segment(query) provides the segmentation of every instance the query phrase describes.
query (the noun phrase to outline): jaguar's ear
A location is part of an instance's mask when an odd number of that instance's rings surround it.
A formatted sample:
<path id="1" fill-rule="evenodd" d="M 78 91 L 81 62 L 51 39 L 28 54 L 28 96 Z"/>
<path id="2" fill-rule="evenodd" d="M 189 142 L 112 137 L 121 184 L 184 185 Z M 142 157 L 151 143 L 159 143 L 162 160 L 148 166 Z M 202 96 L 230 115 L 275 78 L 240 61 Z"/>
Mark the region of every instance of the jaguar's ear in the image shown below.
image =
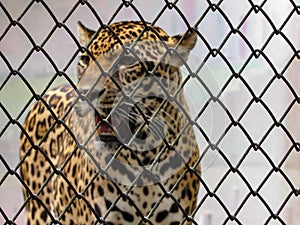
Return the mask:
<path id="1" fill-rule="evenodd" d="M 79 41 L 82 46 L 86 46 L 95 33 L 95 31 L 90 29 L 86 27 L 85 27 L 79 20 L 78 25 Z"/>
<path id="2" fill-rule="evenodd" d="M 197 33 L 195 32 L 190 32 L 188 33 L 186 35 L 186 33 L 178 35 L 171 37 L 173 44 L 170 46 L 175 47 L 178 43 L 177 53 L 178 53 L 180 57 L 175 57 L 177 62 L 176 64 L 180 67 L 183 63 L 183 61 L 187 62 L 190 51 L 195 47 L 197 40 Z"/>

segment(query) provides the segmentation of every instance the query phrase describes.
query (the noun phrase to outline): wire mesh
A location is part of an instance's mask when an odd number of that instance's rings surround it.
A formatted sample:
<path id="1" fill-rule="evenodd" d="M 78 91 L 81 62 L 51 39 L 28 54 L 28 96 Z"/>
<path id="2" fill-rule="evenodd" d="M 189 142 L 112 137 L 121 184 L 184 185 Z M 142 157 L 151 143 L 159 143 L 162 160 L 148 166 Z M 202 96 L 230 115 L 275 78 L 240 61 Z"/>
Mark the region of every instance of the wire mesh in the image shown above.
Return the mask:
<path id="1" fill-rule="evenodd" d="M 82 15 L 89 14 L 99 30 L 108 26 L 120 18 L 135 18 L 143 23 L 147 20 L 153 25 L 172 22 L 175 18 L 179 21 L 181 31 L 195 31 L 198 38 L 194 61 L 185 65 L 187 75 L 183 84 L 186 89 L 195 89 L 190 83 L 197 82 L 191 105 L 194 110 L 191 117 L 187 119 L 193 127 L 198 138 L 201 155 L 193 167 L 188 166 L 178 181 L 182 180 L 188 172 L 197 174 L 200 187 L 197 205 L 194 211 L 189 215 L 181 207 L 181 213 L 185 215 L 182 224 L 187 221 L 196 224 L 297 224 L 298 219 L 300 186 L 299 179 L 299 129 L 296 124 L 299 114 L 299 79 L 296 73 L 300 56 L 297 39 L 300 8 L 296 1 L 289 1 L 281 4 L 274 1 L 243 1 L 244 8 L 236 20 L 232 15 L 236 1 L 158 1 L 154 4 L 155 10 L 144 7 L 137 1 L 117 1 L 111 5 L 102 3 L 84 0 L 71 2 L 62 13 L 58 12 L 51 1 L 33 0 L 22 4 L 22 8 L 15 13 L 8 1 L 0 1 L 2 23 L 0 36 L 2 65 L 1 76 L 0 97 L 1 119 L 1 195 L 5 201 L 1 201 L 1 222 L 8 224 L 24 224 L 24 211 L 31 200 L 37 201 L 41 205 L 53 224 L 59 223 L 73 203 L 79 199 L 83 201 L 97 218 L 96 224 L 106 224 L 106 219 L 120 199 L 127 199 L 134 208 L 140 223 L 151 223 L 151 217 L 165 198 L 172 198 L 180 209 L 180 204 L 173 195 L 174 188 L 168 189 L 154 175 L 152 178 L 163 193 L 152 207 L 148 215 L 143 215 L 140 208 L 130 197 L 130 193 L 138 180 L 138 176 L 131 183 L 125 193 L 116 183 L 114 187 L 119 193 L 117 199 L 111 199 L 111 204 L 106 214 L 98 217 L 97 209 L 84 197 L 99 175 L 112 176 L 104 169 L 99 167 L 98 173 L 93 174 L 83 190 L 79 193 L 63 172 L 69 162 L 76 153 L 76 148 L 58 169 L 54 163 L 55 159 L 45 153 L 42 148 L 42 143 L 54 129 L 63 129 L 72 132 L 65 120 L 72 109 L 58 115 L 44 99 L 46 93 L 58 83 L 68 83 L 76 91 L 76 82 L 72 72 L 78 56 L 88 50 L 85 46 L 81 46 L 74 31 L 76 13 L 84 8 Z M 18 140 L 10 143 L 6 140 L 12 127 L 27 137 L 30 142 L 31 148 L 43 154 L 52 172 L 37 192 L 32 193 L 19 173 L 20 166 L 25 162 L 26 155 L 19 159 L 11 160 L 5 149 L 9 148 L 14 156 L 18 155 Z M 37 144 L 30 138 L 22 123 L 31 105 L 41 101 L 54 119 L 51 127 Z M 58 217 L 53 216 L 53 208 L 48 208 L 41 196 L 54 176 L 61 176 L 75 194 Z M 35 77 L 30 76 L 30 67 L 41 56 L 48 66 L 48 74 L 47 81 L 39 91 L 36 85 Z M 52 26 L 42 27 L 44 33 L 38 38 L 31 27 L 26 26 L 26 18 L 35 13 L 37 6 Z M 7 186 L 11 184 L 10 179 L 14 179 L 14 184 L 29 191 L 24 201 L 14 204 L 14 199 L 6 199 L 5 195 L 9 192 Z M 6 45 L 10 40 L 12 30 L 18 30 L 22 43 L 15 44 L 15 50 Z M 63 44 L 57 55 L 50 50 L 61 44 L 56 35 L 63 31 L 65 41 L 73 44 Z M 28 96 L 18 107 L 11 103 L 15 91 L 20 99 L 26 91 Z M 13 52 L 24 44 L 28 51 L 22 51 L 19 57 L 13 58 Z M 96 165 L 95 157 L 84 144 L 77 147 L 83 149 Z M 17 78 L 21 85 L 12 91 L 8 88 Z M 282 6 L 277 12 L 282 13 L 280 17 L 275 17 L 271 9 Z M 223 26 L 214 28 L 210 23 L 214 19 Z M 198 164 L 202 164 L 202 177 L 195 169 Z M 209 36 L 210 31 L 219 28 L 223 30 L 212 33 L 218 37 Z M 259 43 L 252 40 L 255 35 L 263 37 Z M 255 70 L 261 63 L 266 67 L 265 71 Z M 233 48 L 236 42 L 243 46 L 237 50 Z M 238 62 L 231 57 L 235 54 L 239 54 Z M 249 20 L 254 21 L 251 27 L 247 27 Z M 199 103 L 201 93 L 206 97 Z M 15 210 L 8 210 L 12 203 Z M 143 15 L 149 11 L 151 17 Z M 191 20 L 190 11 L 195 12 Z M 164 21 L 166 13 L 169 20 Z M 65 54 L 62 59 L 58 54 Z M 207 119 L 214 120 L 210 124 Z M 66 53 L 60 53 L 67 48 Z M 278 45 L 277 38 L 281 40 Z"/>

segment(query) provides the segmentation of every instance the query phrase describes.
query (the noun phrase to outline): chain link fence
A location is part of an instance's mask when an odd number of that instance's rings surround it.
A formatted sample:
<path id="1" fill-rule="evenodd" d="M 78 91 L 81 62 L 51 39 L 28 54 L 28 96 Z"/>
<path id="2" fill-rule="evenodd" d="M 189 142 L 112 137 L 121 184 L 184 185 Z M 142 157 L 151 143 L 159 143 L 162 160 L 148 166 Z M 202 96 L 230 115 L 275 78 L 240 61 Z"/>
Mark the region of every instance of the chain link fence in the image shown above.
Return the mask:
<path id="1" fill-rule="evenodd" d="M 161 27 L 171 34 L 181 33 L 191 28 L 197 29 L 198 42 L 190 57 L 186 71 L 183 67 L 183 76 L 187 78 L 192 70 L 193 78 L 185 82 L 185 90 L 201 154 L 199 160 L 202 170 L 197 204 L 193 224 L 209 225 L 214 224 L 298 224 L 300 207 L 299 131 L 300 101 L 299 92 L 300 88 L 299 69 L 300 6 L 298 1 L 277 0 L 251 1 L 223 0 L 217 1 L 195 0 L 179 0 L 175 1 L 159 0 L 149 2 L 143 1 L 76 1 L 70 0 L 62 2 L 44 0 L 20 1 L 0 1 L 0 47 L 1 51 L 0 70 L 0 149 L 1 155 L 0 178 L 0 221 L 4 224 L 25 224 L 25 204 L 20 188 L 25 185 L 19 174 L 19 168 L 22 163 L 19 158 L 19 134 L 22 130 L 22 125 L 30 106 L 44 96 L 47 91 L 61 83 L 76 83 L 75 67 L 80 50 L 77 43 L 77 20 L 83 21 L 90 27 L 98 28 L 121 20 L 142 20 Z"/>

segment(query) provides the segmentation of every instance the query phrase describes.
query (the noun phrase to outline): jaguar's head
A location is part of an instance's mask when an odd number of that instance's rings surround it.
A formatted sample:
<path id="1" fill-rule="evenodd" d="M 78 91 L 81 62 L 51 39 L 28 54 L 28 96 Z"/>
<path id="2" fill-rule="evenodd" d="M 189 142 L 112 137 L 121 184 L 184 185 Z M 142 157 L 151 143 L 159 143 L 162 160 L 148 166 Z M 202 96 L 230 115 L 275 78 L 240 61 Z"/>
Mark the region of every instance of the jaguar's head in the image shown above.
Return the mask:
<path id="1" fill-rule="evenodd" d="M 161 29 L 148 23 L 138 22 L 119 22 L 110 25 L 101 27 L 97 32 L 91 30 L 79 23 L 79 38 L 81 46 L 87 46 L 78 63 L 78 89 L 82 96 L 75 106 L 77 114 L 82 117 L 91 110 L 95 110 L 95 123 L 100 140 L 104 142 L 119 142 L 131 147 L 149 149 L 154 148 L 164 140 L 173 141 L 180 128 L 180 120 L 185 116 L 181 109 L 181 104 L 185 104 L 183 99 L 181 81 L 181 75 L 179 67 L 186 63 L 189 53 L 194 47 L 198 36 L 193 31 L 182 35 L 170 36 Z"/>

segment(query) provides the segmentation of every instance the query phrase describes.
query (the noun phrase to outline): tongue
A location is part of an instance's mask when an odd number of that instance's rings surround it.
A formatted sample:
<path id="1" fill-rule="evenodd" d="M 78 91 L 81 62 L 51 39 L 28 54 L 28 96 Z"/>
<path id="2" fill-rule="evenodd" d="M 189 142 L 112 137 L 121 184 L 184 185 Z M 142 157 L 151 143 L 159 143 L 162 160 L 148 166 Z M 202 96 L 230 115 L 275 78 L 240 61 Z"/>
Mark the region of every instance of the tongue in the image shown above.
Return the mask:
<path id="1" fill-rule="evenodd" d="M 97 134 L 100 136 L 101 135 L 113 135 L 113 136 L 115 135 L 113 130 L 107 123 L 104 123 L 100 124 L 100 125 L 97 130 Z M 119 127 L 121 122 L 120 122 L 119 118 L 113 117 L 111 119 L 111 125 L 116 128 L 118 128 Z M 95 124 L 101 123 L 100 120 L 100 116 L 97 115 L 99 114 L 96 114 L 95 119 Z"/>
<path id="2" fill-rule="evenodd" d="M 104 125 L 100 125 L 98 129 L 98 133 L 99 135 L 108 134 L 112 134 L 113 130 L 107 125 L 106 124 Z"/>

